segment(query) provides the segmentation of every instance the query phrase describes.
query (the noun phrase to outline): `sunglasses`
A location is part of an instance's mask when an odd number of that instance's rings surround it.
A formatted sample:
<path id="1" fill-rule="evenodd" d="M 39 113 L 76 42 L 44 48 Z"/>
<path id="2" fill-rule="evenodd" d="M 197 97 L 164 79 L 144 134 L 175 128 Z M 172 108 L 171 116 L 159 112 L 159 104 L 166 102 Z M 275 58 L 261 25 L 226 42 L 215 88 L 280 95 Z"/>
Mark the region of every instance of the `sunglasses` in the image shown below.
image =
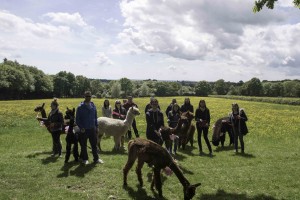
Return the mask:
<path id="1" fill-rule="evenodd" d="M 92 97 L 90 96 L 84 96 L 87 97 Z"/>

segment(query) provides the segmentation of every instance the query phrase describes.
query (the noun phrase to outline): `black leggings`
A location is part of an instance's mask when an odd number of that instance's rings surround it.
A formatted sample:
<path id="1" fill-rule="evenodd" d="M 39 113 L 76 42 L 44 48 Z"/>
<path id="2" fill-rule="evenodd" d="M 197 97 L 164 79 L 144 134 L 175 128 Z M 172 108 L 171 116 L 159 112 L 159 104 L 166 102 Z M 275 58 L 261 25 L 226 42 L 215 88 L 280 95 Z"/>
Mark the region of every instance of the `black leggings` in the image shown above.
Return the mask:
<path id="1" fill-rule="evenodd" d="M 202 148 L 201 135 L 203 130 L 203 136 L 208 148 L 210 153 L 212 152 L 212 149 L 210 143 L 208 139 L 208 128 L 206 127 L 201 127 L 197 126 L 198 137 L 198 141 L 199 151 L 202 152 Z"/>
<path id="2" fill-rule="evenodd" d="M 62 145 L 60 139 L 61 130 L 57 130 L 59 131 L 53 131 L 51 132 L 53 145 L 53 152 L 54 154 L 58 154 L 61 155 L 62 147 Z"/>

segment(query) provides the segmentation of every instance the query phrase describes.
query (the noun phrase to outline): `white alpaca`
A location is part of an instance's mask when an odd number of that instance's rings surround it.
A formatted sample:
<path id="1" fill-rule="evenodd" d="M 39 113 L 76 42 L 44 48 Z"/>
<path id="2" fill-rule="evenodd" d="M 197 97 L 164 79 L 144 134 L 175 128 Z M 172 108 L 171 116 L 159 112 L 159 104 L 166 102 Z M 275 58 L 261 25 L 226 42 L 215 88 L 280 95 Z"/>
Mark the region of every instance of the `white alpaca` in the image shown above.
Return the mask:
<path id="1" fill-rule="evenodd" d="M 121 137 L 125 135 L 126 133 L 130 128 L 135 117 L 136 116 L 140 114 L 139 109 L 135 107 L 130 107 L 127 113 L 126 118 L 125 120 L 122 120 L 104 117 L 100 117 L 96 120 L 98 120 L 98 147 L 100 151 L 101 149 L 101 144 L 100 146 L 101 139 L 104 134 L 107 136 L 113 136 L 115 144 L 114 149 L 118 150 L 120 149 Z M 124 147 L 124 144 L 122 140 L 122 147 Z"/>

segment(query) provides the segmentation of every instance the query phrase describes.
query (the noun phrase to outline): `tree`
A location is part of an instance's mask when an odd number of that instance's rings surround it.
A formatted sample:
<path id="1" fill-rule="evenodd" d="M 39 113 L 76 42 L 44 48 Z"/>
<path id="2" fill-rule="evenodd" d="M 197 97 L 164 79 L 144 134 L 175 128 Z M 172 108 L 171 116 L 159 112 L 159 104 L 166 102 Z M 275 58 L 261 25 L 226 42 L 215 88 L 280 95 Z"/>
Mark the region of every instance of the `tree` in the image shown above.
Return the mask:
<path id="1" fill-rule="evenodd" d="M 140 96 L 144 97 L 149 96 L 149 91 L 150 91 L 148 86 L 146 82 L 144 82 L 140 88 L 139 95 L 140 93 Z"/>
<path id="2" fill-rule="evenodd" d="M 121 84 L 118 82 L 114 82 L 111 88 L 111 97 L 115 98 L 119 98 L 121 94 Z"/>
<path id="3" fill-rule="evenodd" d="M 84 76 L 80 75 L 76 76 L 76 79 L 75 92 L 74 91 L 75 96 L 82 97 L 84 93 L 86 90 L 90 90 L 91 86 L 90 88 L 90 83 L 89 79 Z"/>
<path id="4" fill-rule="evenodd" d="M 253 8 L 253 12 L 255 13 L 260 11 L 265 6 L 270 9 L 273 9 L 274 7 L 274 3 L 278 0 L 257 0 L 259 1 L 255 1 L 255 4 Z M 300 8 L 300 0 L 293 0 L 293 2 L 295 6 L 296 7 Z"/>
<path id="5" fill-rule="evenodd" d="M 127 78 L 121 78 L 119 81 L 121 86 L 121 90 L 125 92 L 124 93 L 125 97 L 129 95 L 127 94 L 131 94 L 133 89 L 133 85 L 132 81 Z"/>
<path id="6" fill-rule="evenodd" d="M 94 80 L 93 79 L 90 83 L 91 89 L 92 94 L 94 94 L 98 97 L 100 97 L 104 89 L 104 88 L 101 81 L 97 79 Z"/>
<path id="7" fill-rule="evenodd" d="M 208 96 L 208 93 L 209 95 L 211 91 L 211 87 L 210 84 L 206 81 L 201 81 L 197 83 L 195 87 L 195 94 L 198 96 Z"/>
<path id="8" fill-rule="evenodd" d="M 243 95 L 256 96 L 261 96 L 263 93 L 263 89 L 261 81 L 257 78 L 252 78 L 251 80 L 245 83 L 245 89 L 247 90 L 247 94 L 243 94 Z"/>
<path id="9" fill-rule="evenodd" d="M 168 87 L 166 82 L 157 82 L 156 85 L 156 91 L 155 95 L 158 96 L 169 96 L 167 95 Z"/>
<path id="10" fill-rule="evenodd" d="M 225 95 L 227 93 L 226 90 L 226 85 L 224 80 L 222 79 L 220 79 L 216 81 L 214 85 L 214 88 L 215 92 L 219 95 Z"/>

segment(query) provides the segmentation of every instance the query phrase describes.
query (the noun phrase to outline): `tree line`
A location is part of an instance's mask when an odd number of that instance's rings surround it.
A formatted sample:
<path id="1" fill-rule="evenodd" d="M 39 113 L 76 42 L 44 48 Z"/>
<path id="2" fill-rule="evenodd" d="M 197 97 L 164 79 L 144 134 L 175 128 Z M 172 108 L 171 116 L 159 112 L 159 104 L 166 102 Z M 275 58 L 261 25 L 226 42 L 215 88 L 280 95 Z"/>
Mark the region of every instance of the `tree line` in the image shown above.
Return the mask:
<path id="1" fill-rule="evenodd" d="M 158 96 L 197 96 L 220 95 L 264 96 L 269 97 L 300 97 L 300 80 L 269 81 L 265 80 L 261 81 L 255 77 L 248 81 L 230 82 L 221 79 L 214 82 L 202 81 L 197 82 L 191 81 L 162 81 L 150 79 L 146 80 L 131 80 L 125 77 L 117 80 L 91 79 L 81 75 L 75 76 L 72 72 L 61 71 L 54 75 L 47 75 L 42 71 L 33 66 L 29 66 L 5 59 L 0 64 L 0 99 L 4 100 L 13 99 L 33 99 L 59 97 L 70 98 L 82 97 L 85 90 L 91 90 L 92 94 L 99 98 L 124 98 L 130 95 L 137 97 Z"/>

